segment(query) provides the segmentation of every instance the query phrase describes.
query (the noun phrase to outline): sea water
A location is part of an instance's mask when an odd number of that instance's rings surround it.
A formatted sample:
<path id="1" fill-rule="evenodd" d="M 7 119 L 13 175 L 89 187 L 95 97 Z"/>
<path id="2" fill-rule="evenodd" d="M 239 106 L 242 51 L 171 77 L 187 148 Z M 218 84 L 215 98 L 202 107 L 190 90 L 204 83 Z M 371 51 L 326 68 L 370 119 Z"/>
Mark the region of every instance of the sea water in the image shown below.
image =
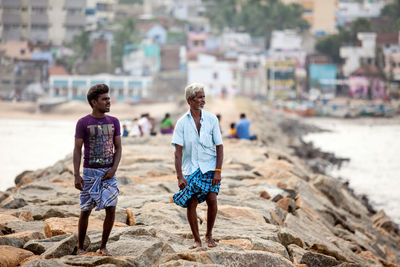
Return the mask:
<path id="1" fill-rule="evenodd" d="M 385 119 L 381 118 L 371 119 L 354 119 L 350 120 L 340 119 L 312 118 L 305 121 L 325 129 L 330 130 L 330 132 L 317 133 L 309 134 L 303 138 L 306 141 L 312 141 L 316 147 L 320 148 L 326 152 L 332 152 L 339 157 L 350 158 L 350 162 L 343 165 L 341 169 L 333 168 L 329 169 L 329 174 L 335 177 L 340 177 L 348 181 L 356 194 L 363 194 L 367 195 L 372 205 L 378 210 L 383 209 L 396 223 L 400 224 L 400 119 Z"/>

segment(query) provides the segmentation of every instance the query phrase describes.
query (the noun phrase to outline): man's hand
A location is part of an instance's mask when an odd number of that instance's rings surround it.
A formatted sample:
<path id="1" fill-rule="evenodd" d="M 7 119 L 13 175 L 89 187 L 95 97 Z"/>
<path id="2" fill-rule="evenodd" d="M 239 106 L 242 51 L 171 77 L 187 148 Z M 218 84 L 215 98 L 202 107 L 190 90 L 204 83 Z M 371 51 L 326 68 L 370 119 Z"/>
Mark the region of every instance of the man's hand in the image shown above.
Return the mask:
<path id="1" fill-rule="evenodd" d="M 75 175 L 75 183 L 74 181 L 75 188 L 81 191 L 83 190 L 84 182 L 82 177 L 78 174 L 79 175 Z"/>
<path id="2" fill-rule="evenodd" d="M 181 190 L 185 188 L 187 185 L 187 181 L 182 177 L 180 178 L 178 178 L 178 185 Z"/>
<path id="3" fill-rule="evenodd" d="M 116 171 L 112 169 L 108 170 L 104 175 L 103 174 L 102 181 L 106 180 L 111 179 L 113 178 Z"/>
<path id="4" fill-rule="evenodd" d="M 215 171 L 214 174 L 213 178 L 213 182 L 212 185 L 214 186 L 220 184 L 221 180 L 221 172 L 217 171 Z"/>

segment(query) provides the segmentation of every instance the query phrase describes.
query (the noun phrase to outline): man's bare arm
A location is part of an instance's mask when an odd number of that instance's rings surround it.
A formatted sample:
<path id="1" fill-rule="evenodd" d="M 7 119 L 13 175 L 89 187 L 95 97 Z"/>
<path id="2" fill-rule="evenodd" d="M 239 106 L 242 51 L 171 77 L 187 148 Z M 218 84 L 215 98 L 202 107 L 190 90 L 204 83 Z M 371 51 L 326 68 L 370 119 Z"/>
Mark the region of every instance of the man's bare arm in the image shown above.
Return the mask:
<path id="1" fill-rule="evenodd" d="M 178 181 L 178 185 L 180 189 L 186 188 L 187 182 L 184 178 L 182 172 L 182 153 L 183 147 L 179 145 L 175 144 L 175 168 L 177 176 Z"/>
<path id="2" fill-rule="evenodd" d="M 79 190 L 83 190 L 83 180 L 80 174 L 80 168 L 82 153 L 83 139 L 79 138 L 75 138 L 75 141 L 73 155 L 73 161 L 75 182 L 75 188 Z"/>
<path id="3" fill-rule="evenodd" d="M 223 156 L 223 144 L 216 146 L 216 151 L 217 155 L 216 160 L 216 169 L 222 170 Z M 215 171 L 213 179 L 213 185 L 218 185 L 221 181 L 221 172 L 219 171 Z"/>

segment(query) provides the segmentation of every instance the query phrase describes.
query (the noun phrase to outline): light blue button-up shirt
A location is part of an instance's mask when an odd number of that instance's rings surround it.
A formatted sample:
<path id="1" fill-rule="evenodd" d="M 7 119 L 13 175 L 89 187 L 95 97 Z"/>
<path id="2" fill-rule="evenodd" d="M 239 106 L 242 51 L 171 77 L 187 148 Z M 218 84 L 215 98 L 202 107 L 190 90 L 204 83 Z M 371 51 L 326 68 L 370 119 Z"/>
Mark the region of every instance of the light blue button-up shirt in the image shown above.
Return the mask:
<path id="1" fill-rule="evenodd" d="M 182 171 L 184 175 L 189 175 L 196 171 L 199 167 L 203 174 L 216 168 L 216 146 L 223 144 L 218 120 L 216 116 L 202 109 L 200 122 L 201 126 L 199 135 L 193 118 L 189 109 L 177 122 L 174 131 L 172 139 L 172 145 L 176 144 L 183 147 L 182 164 Z"/>

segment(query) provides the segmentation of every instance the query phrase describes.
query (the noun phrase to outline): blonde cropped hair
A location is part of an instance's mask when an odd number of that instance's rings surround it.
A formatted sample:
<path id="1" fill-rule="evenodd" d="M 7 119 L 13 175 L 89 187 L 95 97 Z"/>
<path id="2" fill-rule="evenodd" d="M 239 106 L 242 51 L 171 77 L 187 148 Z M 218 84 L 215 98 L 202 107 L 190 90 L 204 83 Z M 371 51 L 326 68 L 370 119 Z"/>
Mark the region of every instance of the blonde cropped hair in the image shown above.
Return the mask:
<path id="1" fill-rule="evenodd" d="M 195 97 L 197 92 L 204 92 L 205 85 L 200 83 L 190 83 L 185 89 L 185 94 L 186 100 L 187 100 L 191 99 Z"/>

